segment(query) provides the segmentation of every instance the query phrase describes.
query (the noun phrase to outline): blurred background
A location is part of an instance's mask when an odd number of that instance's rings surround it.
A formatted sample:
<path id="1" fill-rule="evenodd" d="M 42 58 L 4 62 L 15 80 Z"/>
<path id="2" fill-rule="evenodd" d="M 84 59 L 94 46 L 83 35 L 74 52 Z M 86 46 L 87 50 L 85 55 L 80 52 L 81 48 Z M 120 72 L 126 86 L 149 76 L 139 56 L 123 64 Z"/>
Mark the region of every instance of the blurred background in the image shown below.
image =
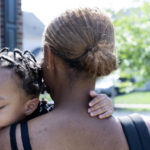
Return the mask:
<path id="1" fill-rule="evenodd" d="M 47 0 L 0 0 L 0 47 L 8 47 L 13 50 L 15 47 L 25 50 L 30 50 L 36 57 L 40 61 L 42 57 L 42 49 L 41 45 L 42 41 L 42 34 L 46 25 L 55 17 L 65 10 L 80 7 L 84 7 L 99 8 L 107 13 L 111 18 L 113 22 L 115 30 L 116 44 L 116 52 L 118 56 L 119 69 L 110 75 L 106 77 L 98 78 L 96 85 L 96 91 L 99 93 L 104 93 L 111 97 L 113 103 L 115 108 L 115 115 L 117 116 L 124 115 L 136 112 L 146 115 L 150 115 L 150 0 L 123 0 L 125 1 L 117 0 L 65 0 L 57 0 L 53 1 Z"/>

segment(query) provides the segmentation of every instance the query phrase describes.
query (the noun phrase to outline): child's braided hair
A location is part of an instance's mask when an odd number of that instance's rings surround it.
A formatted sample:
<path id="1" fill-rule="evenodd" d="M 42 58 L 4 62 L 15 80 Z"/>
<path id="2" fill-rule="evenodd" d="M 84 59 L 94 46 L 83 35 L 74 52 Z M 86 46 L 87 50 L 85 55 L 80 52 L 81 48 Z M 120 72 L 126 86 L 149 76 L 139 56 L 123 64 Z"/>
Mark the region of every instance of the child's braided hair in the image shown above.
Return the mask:
<path id="1" fill-rule="evenodd" d="M 23 88 L 26 92 L 27 94 L 32 96 L 32 98 L 37 97 L 46 90 L 46 86 L 43 79 L 43 75 L 42 70 L 40 64 L 38 64 L 34 56 L 28 51 L 22 51 L 18 49 L 14 49 L 14 51 L 10 51 L 8 48 L 4 48 L 0 50 L 0 68 L 8 68 L 13 70 L 23 81 Z M 45 101 L 40 101 L 39 105 L 36 111 L 30 116 L 27 118 L 29 119 L 33 118 L 41 114 L 43 114 L 50 111 L 53 107 L 53 105 L 49 104 Z"/>
<path id="2" fill-rule="evenodd" d="M 3 68 L 8 68 L 13 69 L 16 74 L 23 80 L 23 88 L 26 92 L 27 94 L 32 95 L 37 97 L 44 89 L 44 85 L 42 71 L 41 67 L 38 64 L 34 56 L 28 51 L 22 51 L 18 49 L 14 49 L 14 51 L 11 51 L 7 48 L 3 48 L 0 52 L 0 67 Z"/>

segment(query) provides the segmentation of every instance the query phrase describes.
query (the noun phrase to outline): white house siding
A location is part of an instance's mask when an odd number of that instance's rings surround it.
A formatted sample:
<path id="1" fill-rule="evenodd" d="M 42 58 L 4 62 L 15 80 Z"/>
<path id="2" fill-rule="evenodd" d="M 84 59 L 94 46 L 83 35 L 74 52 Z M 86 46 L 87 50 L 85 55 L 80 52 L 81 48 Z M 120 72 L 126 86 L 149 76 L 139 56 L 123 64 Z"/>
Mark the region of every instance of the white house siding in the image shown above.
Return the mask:
<path id="1" fill-rule="evenodd" d="M 29 36 L 31 37 L 24 37 L 23 40 L 23 50 L 30 50 L 31 51 L 35 49 L 36 48 L 41 47 L 41 37 L 35 37 Z"/>

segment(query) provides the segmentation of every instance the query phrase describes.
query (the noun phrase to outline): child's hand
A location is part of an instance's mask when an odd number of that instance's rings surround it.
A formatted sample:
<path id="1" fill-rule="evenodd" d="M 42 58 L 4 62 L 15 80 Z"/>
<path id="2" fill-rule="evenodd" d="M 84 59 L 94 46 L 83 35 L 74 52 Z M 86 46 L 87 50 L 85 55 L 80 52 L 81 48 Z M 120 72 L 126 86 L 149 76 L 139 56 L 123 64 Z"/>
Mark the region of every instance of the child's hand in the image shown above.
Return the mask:
<path id="1" fill-rule="evenodd" d="M 97 118 L 104 119 L 111 116 L 113 113 L 113 106 L 112 102 L 108 96 L 104 94 L 98 94 L 94 91 L 92 91 L 91 90 L 90 95 L 92 99 L 89 104 L 90 108 L 88 109 L 88 113 L 90 113 L 90 116 L 94 117 L 97 116 L 99 117 Z"/>

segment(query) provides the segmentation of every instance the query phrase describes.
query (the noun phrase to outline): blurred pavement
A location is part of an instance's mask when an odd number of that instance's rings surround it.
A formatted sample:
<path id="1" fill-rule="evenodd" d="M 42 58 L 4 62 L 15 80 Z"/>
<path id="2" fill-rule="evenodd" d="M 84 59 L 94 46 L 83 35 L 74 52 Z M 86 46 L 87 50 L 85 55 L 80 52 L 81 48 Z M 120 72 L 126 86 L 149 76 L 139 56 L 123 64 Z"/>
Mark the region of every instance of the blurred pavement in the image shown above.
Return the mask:
<path id="1" fill-rule="evenodd" d="M 149 116 L 150 118 L 150 112 L 144 111 L 137 112 L 135 111 L 136 112 L 132 111 L 127 111 L 119 110 L 115 110 L 113 115 L 117 117 L 119 117 L 126 116 L 130 114 L 137 113 L 145 116 Z"/>

